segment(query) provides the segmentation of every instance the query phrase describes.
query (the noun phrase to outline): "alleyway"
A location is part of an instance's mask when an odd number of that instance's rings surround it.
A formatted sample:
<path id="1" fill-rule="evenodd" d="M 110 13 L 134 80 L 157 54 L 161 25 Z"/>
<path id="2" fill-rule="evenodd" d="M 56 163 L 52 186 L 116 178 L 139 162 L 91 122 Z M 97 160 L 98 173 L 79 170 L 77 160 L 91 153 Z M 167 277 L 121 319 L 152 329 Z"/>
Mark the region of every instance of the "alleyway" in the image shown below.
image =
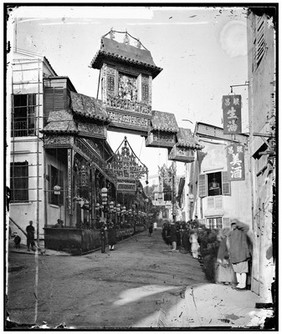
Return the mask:
<path id="1" fill-rule="evenodd" d="M 35 292 L 36 270 L 36 259 L 33 255 L 10 253 L 9 260 L 9 292 L 8 309 L 11 320 L 21 323 L 34 323 L 37 311 L 37 325 L 45 321 L 50 326 L 55 326 L 63 322 L 68 326 L 91 329 L 107 327 L 112 328 L 120 328 L 160 326 L 159 322 L 164 311 L 168 309 L 172 298 L 179 299 L 185 286 L 207 283 L 198 261 L 194 259 L 188 254 L 184 254 L 177 252 L 171 252 L 169 247 L 162 241 L 161 230 L 156 230 L 151 238 L 144 232 L 116 245 L 116 251 L 103 254 L 99 251 L 79 257 L 65 256 L 48 256 L 38 255 L 38 284 L 37 293 L 38 303 L 36 304 Z"/>

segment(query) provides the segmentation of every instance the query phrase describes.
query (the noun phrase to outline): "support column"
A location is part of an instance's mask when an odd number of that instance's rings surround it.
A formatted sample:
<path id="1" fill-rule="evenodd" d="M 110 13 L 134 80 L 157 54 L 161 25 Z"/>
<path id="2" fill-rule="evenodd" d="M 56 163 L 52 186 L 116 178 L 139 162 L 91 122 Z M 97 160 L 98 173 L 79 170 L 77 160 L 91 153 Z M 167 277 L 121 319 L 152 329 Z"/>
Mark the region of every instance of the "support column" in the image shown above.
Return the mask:
<path id="1" fill-rule="evenodd" d="M 69 149 L 67 149 L 67 187 L 68 206 L 68 210 L 70 218 L 70 226 L 72 226 L 73 214 L 73 198 L 72 193 L 73 187 L 72 183 L 73 175 L 73 149 L 71 148 Z"/>

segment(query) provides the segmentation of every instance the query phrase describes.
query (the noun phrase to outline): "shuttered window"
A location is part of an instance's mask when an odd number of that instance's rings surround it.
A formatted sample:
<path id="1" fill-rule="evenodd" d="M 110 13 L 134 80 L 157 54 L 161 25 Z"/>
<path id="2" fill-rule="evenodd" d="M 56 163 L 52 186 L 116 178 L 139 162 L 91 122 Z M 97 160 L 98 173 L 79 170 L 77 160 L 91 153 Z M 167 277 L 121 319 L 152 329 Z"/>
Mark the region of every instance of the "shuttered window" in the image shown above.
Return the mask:
<path id="1" fill-rule="evenodd" d="M 207 195 L 207 176 L 204 174 L 200 174 L 199 177 L 199 197 L 206 197 Z"/>
<path id="2" fill-rule="evenodd" d="M 51 87 L 44 87 L 44 124 L 45 126 L 50 112 L 50 111 L 54 111 L 65 110 L 68 108 L 67 101 L 67 89 L 63 88 Z"/>
<path id="3" fill-rule="evenodd" d="M 256 16 L 255 23 L 255 31 L 254 48 L 253 71 L 255 71 L 259 66 L 266 52 L 265 31 L 265 26 L 266 22 L 264 16 Z"/>
<path id="4" fill-rule="evenodd" d="M 228 179 L 228 175 L 227 171 L 223 171 L 225 172 L 222 172 L 222 194 L 226 196 L 231 196 L 231 183 Z"/>
<path id="5" fill-rule="evenodd" d="M 229 180 L 228 179 L 228 174 L 225 170 L 224 172 L 220 172 L 207 174 L 200 174 L 199 177 L 199 197 L 214 196 L 221 195 L 221 194 L 225 196 L 231 196 L 231 184 Z M 210 190 L 208 187 L 208 180 L 212 182 L 209 183 Z M 217 176 L 215 181 L 213 176 Z M 216 182 L 214 184 L 213 180 Z"/>

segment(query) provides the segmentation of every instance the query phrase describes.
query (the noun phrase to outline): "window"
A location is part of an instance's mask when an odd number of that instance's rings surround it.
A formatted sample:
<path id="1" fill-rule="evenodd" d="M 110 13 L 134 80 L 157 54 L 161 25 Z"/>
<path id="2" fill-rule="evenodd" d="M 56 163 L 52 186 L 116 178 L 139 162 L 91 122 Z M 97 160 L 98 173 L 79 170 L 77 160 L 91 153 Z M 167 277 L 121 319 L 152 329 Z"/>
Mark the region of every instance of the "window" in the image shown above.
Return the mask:
<path id="1" fill-rule="evenodd" d="M 63 172 L 51 165 L 48 166 L 49 184 L 49 203 L 51 204 L 58 205 L 62 205 L 63 203 Z M 59 185 L 61 187 L 60 192 L 60 194 L 55 194 L 54 189 L 54 187 Z"/>
<path id="2" fill-rule="evenodd" d="M 211 229 L 221 229 L 222 227 L 222 217 L 213 217 L 211 218 L 207 218 L 207 227 Z"/>
<path id="3" fill-rule="evenodd" d="M 12 131 L 12 136 L 16 137 L 27 136 L 31 136 L 35 135 L 35 114 L 36 98 L 36 94 L 20 94 L 16 95 L 13 95 L 13 112 L 12 127 L 11 125 Z"/>
<path id="4" fill-rule="evenodd" d="M 199 177 L 199 197 L 215 196 L 222 195 L 231 195 L 231 185 L 226 171 L 222 172 L 218 172 L 206 174 L 200 174 Z"/>
<path id="5" fill-rule="evenodd" d="M 25 162 L 21 162 L 11 163 L 10 166 L 10 178 L 11 198 L 11 202 L 25 202 L 29 200 L 28 193 L 28 163 L 26 160 Z"/>
<path id="6" fill-rule="evenodd" d="M 207 175 L 208 177 L 208 196 L 211 196 L 222 195 L 222 187 L 221 176 L 221 172 L 216 172 L 218 173 L 211 173 Z"/>

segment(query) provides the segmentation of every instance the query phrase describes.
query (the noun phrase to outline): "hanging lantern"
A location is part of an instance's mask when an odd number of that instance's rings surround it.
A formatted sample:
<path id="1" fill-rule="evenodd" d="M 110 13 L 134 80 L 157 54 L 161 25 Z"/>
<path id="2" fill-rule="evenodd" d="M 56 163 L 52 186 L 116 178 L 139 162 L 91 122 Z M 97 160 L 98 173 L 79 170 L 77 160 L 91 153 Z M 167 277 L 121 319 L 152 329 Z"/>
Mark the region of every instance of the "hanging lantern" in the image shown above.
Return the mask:
<path id="1" fill-rule="evenodd" d="M 114 202 L 112 201 L 109 203 L 109 207 L 110 211 L 113 211 L 114 206 Z"/>
<path id="2" fill-rule="evenodd" d="M 108 204 L 107 203 L 107 199 L 108 189 L 105 187 L 101 189 L 102 203 L 104 205 Z"/>
<path id="3" fill-rule="evenodd" d="M 95 210 L 97 210 L 97 212 L 100 208 L 100 204 L 98 202 L 95 206 Z"/>
<path id="4" fill-rule="evenodd" d="M 61 187 L 59 185 L 55 185 L 53 189 L 54 190 L 54 194 L 56 195 L 60 195 L 60 193 Z"/>
<path id="5" fill-rule="evenodd" d="M 123 206 L 121 212 L 123 214 L 125 214 L 126 210 L 126 208 L 127 207 Z"/>

